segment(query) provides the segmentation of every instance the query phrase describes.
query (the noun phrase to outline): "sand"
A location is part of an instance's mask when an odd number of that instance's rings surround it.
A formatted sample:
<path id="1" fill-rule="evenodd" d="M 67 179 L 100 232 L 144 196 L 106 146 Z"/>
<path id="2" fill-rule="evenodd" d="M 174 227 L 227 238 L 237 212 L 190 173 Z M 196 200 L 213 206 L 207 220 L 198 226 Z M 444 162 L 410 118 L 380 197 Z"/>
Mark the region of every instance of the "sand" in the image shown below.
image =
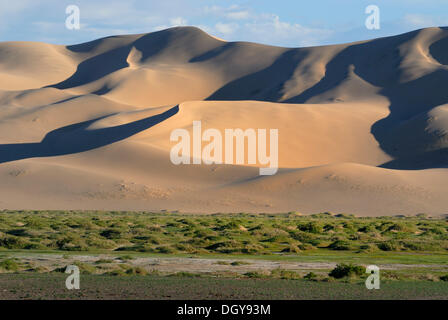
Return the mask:
<path id="1" fill-rule="evenodd" d="M 159 211 L 172 210 L 195 213 L 232 212 L 343 212 L 366 216 L 425 213 L 439 215 L 448 213 L 448 134 L 448 28 L 429 28 L 391 37 L 340 45 L 303 48 L 283 48 L 244 42 L 225 42 L 193 27 L 178 27 L 147 34 L 116 36 L 72 46 L 60 46 L 34 42 L 0 42 L 0 209 L 82 209 Z M 279 172 L 272 176 L 259 176 L 258 165 L 173 165 L 170 161 L 171 131 L 182 128 L 192 132 L 193 121 L 201 121 L 203 129 L 252 128 L 279 129 Z"/>

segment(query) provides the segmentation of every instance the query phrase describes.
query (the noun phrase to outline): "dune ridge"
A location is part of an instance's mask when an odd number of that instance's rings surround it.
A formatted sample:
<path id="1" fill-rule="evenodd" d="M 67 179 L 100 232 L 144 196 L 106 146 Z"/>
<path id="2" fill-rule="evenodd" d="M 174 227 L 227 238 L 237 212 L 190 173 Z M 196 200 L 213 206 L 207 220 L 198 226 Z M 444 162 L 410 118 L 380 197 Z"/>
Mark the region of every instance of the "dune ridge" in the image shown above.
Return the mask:
<path id="1" fill-rule="evenodd" d="M 448 200 L 444 195 L 448 189 L 448 72 L 448 28 L 428 28 L 390 37 L 338 45 L 301 48 L 284 48 L 245 42 L 227 42 L 209 35 L 196 27 L 178 27 L 146 34 L 114 36 L 72 46 L 64 46 L 33 42 L 0 42 L 0 208 L 25 209 L 179 210 L 183 212 L 273 212 L 296 211 L 311 213 L 322 211 L 347 212 L 362 215 L 414 214 L 423 212 L 436 215 L 447 214 Z M 174 166 L 169 159 L 171 131 L 177 128 L 191 129 L 194 120 L 201 120 L 204 128 L 254 128 L 279 129 L 279 172 L 274 176 L 259 177 L 257 166 L 239 165 L 196 165 Z"/>

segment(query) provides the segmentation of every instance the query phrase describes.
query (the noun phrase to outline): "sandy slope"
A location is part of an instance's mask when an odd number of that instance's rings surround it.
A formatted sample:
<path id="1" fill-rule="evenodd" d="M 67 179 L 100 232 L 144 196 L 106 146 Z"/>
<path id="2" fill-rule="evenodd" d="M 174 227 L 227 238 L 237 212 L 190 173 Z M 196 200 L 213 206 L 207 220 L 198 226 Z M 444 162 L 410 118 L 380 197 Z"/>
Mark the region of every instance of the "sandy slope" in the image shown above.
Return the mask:
<path id="1" fill-rule="evenodd" d="M 423 212 L 434 214 L 447 214 L 448 162 L 448 89 L 448 30 L 441 28 L 425 29 L 397 36 L 344 45 L 291 49 L 240 42 L 228 43 L 212 37 L 196 28 L 182 27 L 147 34 L 111 37 L 69 47 L 35 43 L 5 42 L 0 45 L 0 208 L 59 209 L 179 210 L 186 212 L 275 212 L 295 210 L 308 213 L 322 211 L 348 212 L 363 215 L 413 214 Z M 173 165 L 170 161 L 170 133 L 179 127 L 191 131 L 194 120 L 202 120 L 203 129 L 250 128 L 279 129 L 279 172 L 274 176 L 259 177 L 257 166 L 215 165 Z"/>

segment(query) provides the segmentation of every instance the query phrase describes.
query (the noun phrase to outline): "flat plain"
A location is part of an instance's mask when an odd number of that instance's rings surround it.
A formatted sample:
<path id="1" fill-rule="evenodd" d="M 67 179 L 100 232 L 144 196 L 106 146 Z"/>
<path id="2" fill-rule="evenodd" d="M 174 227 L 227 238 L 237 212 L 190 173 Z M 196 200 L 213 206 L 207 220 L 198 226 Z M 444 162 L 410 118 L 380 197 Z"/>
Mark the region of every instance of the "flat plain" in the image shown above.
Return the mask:
<path id="1" fill-rule="evenodd" d="M 7 299 L 23 298 L 40 299 L 237 299 L 448 299 L 448 224 L 446 219 L 429 217 L 424 215 L 404 217 L 356 217 L 352 215 L 324 213 L 304 217 L 295 212 L 274 214 L 246 214 L 184 215 L 177 213 L 50 211 L 3 211 L 0 215 L 0 285 L 3 289 L 0 297 Z M 77 265 L 81 272 L 81 289 L 70 291 L 65 288 L 66 265 Z M 380 268 L 381 290 L 367 290 L 364 283 L 366 278 L 365 267 L 373 264 Z M 345 272 L 341 277 L 332 276 L 332 271 L 343 265 Z"/>

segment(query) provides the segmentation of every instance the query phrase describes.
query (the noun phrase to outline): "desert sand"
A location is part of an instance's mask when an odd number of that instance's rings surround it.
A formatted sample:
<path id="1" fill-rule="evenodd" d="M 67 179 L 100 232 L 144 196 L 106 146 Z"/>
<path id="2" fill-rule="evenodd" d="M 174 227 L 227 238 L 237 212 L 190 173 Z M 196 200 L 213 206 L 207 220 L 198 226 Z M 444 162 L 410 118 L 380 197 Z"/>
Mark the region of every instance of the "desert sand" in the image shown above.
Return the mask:
<path id="1" fill-rule="evenodd" d="M 157 211 L 166 210 L 193 213 L 238 212 L 342 212 L 365 216 L 427 213 L 437 215 L 448 214 L 448 28 L 429 28 L 391 37 L 339 45 L 302 48 L 283 48 L 244 42 L 224 42 L 194 27 L 177 27 L 147 34 L 115 36 L 77 45 L 63 46 L 32 42 L 0 42 L 0 209 L 80 209 Z M 259 176 L 257 165 L 175 165 L 170 162 L 170 133 L 179 127 L 192 131 L 192 121 L 201 121 L 204 128 L 223 130 L 227 128 L 274 128 L 279 130 L 279 172 L 272 176 Z"/>

